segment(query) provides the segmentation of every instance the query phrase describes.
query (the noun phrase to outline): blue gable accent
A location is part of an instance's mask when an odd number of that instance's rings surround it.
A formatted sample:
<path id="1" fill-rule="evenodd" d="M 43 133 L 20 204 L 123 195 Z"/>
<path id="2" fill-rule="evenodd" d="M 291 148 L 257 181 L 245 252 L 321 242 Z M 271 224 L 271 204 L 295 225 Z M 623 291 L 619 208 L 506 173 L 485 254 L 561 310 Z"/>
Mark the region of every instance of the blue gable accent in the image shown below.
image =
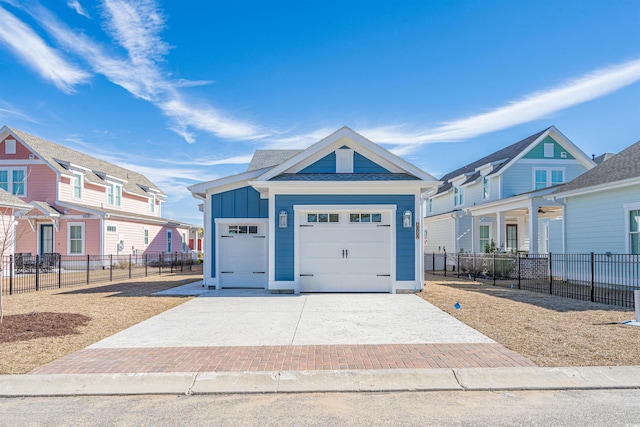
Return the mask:
<path id="1" fill-rule="evenodd" d="M 390 171 L 367 158 L 357 152 L 354 152 L 354 173 L 391 173 Z"/>
<path id="2" fill-rule="evenodd" d="M 212 204 L 211 233 L 206 237 L 212 240 L 210 259 L 212 270 L 211 277 L 216 277 L 215 264 L 215 255 L 216 251 L 215 242 L 216 231 L 215 226 L 215 218 L 268 218 L 268 199 L 260 199 L 260 193 L 251 187 L 243 187 L 237 189 L 212 195 Z"/>
<path id="3" fill-rule="evenodd" d="M 393 204 L 397 206 L 396 215 L 396 280 L 415 280 L 415 264 L 416 260 L 414 228 L 402 228 L 402 215 L 405 210 L 409 210 L 414 214 L 415 201 L 413 195 L 275 195 L 275 211 L 279 213 L 282 209 L 288 212 L 289 218 L 293 218 L 293 206 L 309 204 L 316 205 L 344 205 L 348 204 L 355 205 L 375 204 L 384 205 Z M 290 220 L 288 228 L 275 228 L 275 281 L 294 281 L 294 233 L 295 221 Z"/>
<path id="4" fill-rule="evenodd" d="M 336 173 L 336 156 L 334 151 L 326 156 L 312 164 L 298 172 L 300 173 Z"/>

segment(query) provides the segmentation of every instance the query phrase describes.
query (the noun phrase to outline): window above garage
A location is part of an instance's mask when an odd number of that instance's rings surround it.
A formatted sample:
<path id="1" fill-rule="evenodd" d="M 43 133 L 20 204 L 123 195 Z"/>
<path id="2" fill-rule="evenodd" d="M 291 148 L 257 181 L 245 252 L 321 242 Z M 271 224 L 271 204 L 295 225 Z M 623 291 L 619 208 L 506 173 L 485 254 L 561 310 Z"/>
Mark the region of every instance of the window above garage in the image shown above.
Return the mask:
<path id="1" fill-rule="evenodd" d="M 382 223 L 382 213 L 351 213 L 349 217 L 350 219 L 350 223 Z"/>
<path id="2" fill-rule="evenodd" d="M 339 213 L 308 213 L 307 216 L 307 223 L 339 223 Z"/>
<path id="3" fill-rule="evenodd" d="M 236 225 L 232 225 L 228 226 L 228 234 L 258 234 L 258 226 Z"/>

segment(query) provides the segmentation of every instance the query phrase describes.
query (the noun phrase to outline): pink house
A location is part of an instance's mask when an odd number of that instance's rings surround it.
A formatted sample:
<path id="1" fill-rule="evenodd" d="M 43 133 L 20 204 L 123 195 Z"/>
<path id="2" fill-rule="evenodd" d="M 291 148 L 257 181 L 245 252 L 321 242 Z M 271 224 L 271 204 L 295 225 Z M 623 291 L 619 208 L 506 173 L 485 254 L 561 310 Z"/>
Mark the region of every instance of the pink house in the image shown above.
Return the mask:
<path id="1" fill-rule="evenodd" d="M 167 252 L 190 253 L 189 240 L 196 232 L 197 226 L 166 219 L 161 216 L 162 204 L 167 196 L 143 175 L 18 130 L 5 126 L 0 131 L 0 188 L 28 203 L 31 209 L 19 217 L 16 232 L 15 252 L 38 254 L 57 253 L 64 255 L 140 255 L 152 252 Z"/>

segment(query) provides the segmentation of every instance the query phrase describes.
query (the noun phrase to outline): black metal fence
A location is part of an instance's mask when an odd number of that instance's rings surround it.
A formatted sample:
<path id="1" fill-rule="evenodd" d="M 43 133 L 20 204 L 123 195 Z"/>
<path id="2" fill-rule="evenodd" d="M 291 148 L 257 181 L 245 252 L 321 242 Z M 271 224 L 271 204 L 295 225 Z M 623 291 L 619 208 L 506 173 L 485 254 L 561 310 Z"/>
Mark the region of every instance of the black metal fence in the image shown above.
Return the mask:
<path id="1" fill-rule="evenodd" d="M 177 272 L 192 271 L 194 263 L 191 253 L 162 253 L 147 253 L 143 255 L 65 256 L 55 253 L 41 255 L 35 255 L 19 253 L 11 256 L 6 256 L 1 260 L 2 276 L 1 290 L 4 295 L 42 290 L 85 285 L 144 277 L 154 274 L 168 274 Z"/>
<path id="2" fill-rule="evenodd" d="M 524 254 L 482 253 L 478 254 L 466 253 L 449 254 L 445 253 L 431 253 L 424 256 L 425 272 L 447 276 L 492 282 L 495 285 L 527 290 L 571 298 L 627 307 L 634 307 L 634 290 L 640 290 L 640 255 L 618 254 Z"/>

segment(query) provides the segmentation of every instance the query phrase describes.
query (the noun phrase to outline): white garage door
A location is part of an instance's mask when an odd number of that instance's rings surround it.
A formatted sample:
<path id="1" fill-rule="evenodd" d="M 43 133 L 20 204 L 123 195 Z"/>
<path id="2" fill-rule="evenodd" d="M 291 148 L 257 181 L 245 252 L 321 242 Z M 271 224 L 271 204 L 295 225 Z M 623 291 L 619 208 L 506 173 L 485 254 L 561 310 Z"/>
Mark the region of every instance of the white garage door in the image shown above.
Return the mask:
<path id="1" fill-rule="evenodd" d="M 299 268 L 301 292 L 391 292 L 391 258 L 392 254 L 391 235 L 391 213 L 376 211 L 351 211 L 329 212 L 315 211 L 317 212 L 300 212 L 299 217 Z"/>
<path id="2" fill-rule="evenodd" d="M 267 281 L 267 261 L 266 224 L 260 223 L 246 223 L 239 222 L 231 224 L 218 224 L 220 241 L 219 250 L 219 283 L 221 288 L 265 288 Z"/>

